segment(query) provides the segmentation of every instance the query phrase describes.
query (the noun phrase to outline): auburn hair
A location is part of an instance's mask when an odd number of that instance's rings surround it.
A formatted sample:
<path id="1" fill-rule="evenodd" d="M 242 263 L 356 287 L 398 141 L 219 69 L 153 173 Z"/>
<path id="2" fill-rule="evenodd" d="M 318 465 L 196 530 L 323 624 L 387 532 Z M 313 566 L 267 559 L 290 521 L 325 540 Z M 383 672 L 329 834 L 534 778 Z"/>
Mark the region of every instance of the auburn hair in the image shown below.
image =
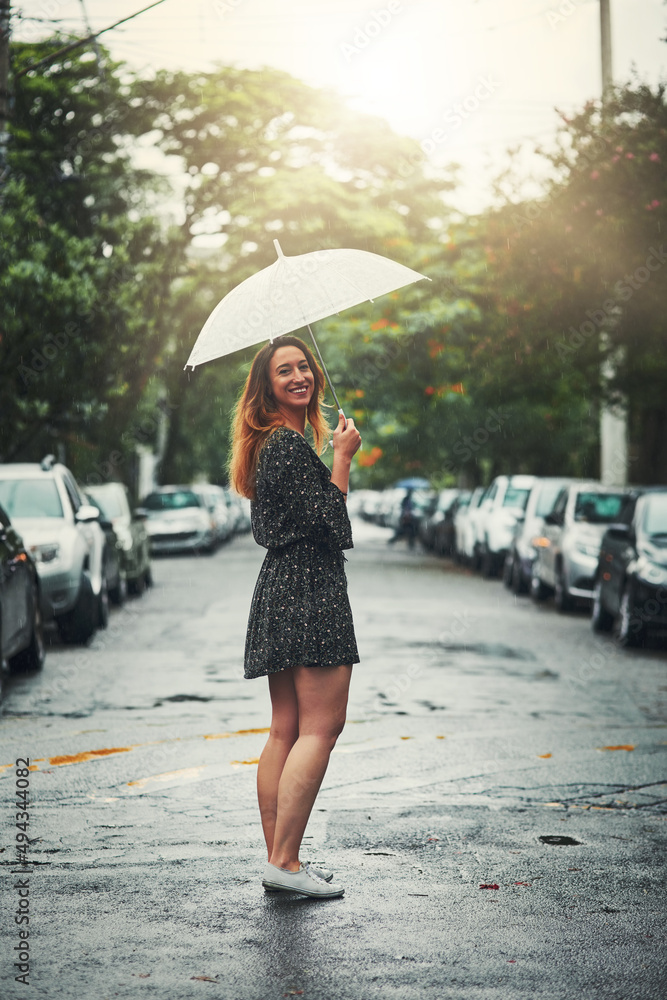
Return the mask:
<path id="1" fill-rule="evenodd" d="M 325 381 L 323 372 L 309 348 L 299 338 L 292 336 L 281 336 L 261 348 L 253 360 L 251 369 L 234 411 L 231 456 L 229 463 L 229 474 L 232 487 L 238 494 L 255 500 L 256 492 L 256 472 L 261 449 L 270 435 L 285 422 L 273 398 L 270 373 L 270 362 L 276 351 L 282 347 L 293 346 L 302 351 L 314 377 L 314 390 L 307 408 L 306 419 L 312 428 L 316 449 L 319 455 L 330 434 L 330 429 L 321 410 Z"/>

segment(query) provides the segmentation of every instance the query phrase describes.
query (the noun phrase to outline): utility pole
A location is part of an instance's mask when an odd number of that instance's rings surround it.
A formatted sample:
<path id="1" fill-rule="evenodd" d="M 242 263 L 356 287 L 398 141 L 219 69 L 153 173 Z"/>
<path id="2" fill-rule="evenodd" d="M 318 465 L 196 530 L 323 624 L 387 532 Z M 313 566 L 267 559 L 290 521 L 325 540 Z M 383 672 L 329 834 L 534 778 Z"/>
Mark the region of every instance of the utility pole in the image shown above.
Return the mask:
<path id="1" fill-rule="evenodd" d="M 628 457 L 627 432 L 627 409 L 624 401 L 613 406 L 603 403 L 600 415 L 600 478 L 605 485 L 622 486 L 627 485 Z M 613 84 L 610 0 L 599 0 L 600 10 L 601 91 L 603 106 Z M 612 381 L 616 371 L 616 361 L 621 359 L 607 358 L 601 367 L 601 378 L 603 383 Z M 601 334 L 601 347 L 606 348 L 609 342 L 608 333 L 603 330 Z M 610 323 L 618 323 L 618 317 L 612 317 Z"/>
<path id="2" fill-rule="evenodd" d="M 9 77 L 10 63 L 9 48 L 10 26 L 10 0 L 0 0 L 0 184 L 2 184 L 6 173 L 7 151 L 9 137 L 8 128 L 10 109 Z"/>
<path id="3" fill-rule="evenodd" d="M 603 402 L 600 414 L 600 477 L 603 484 L 613 486 L 626 486 L 628 476 L 628 452 L 627 409 L 625 399 L 613 406 Z M 613 84 L 610 0 L 600 0 L 600 29 L 602 102 L 604 103 Z M 616 363 L 623 359 L 607 357 L 601 368 L 601 381 L 606 384 L 613 379 L 616 371 Z M 608 348 L 609 338 L 608 333 L 602 330 L 600 337 L 601 348 Z M 618 323 L 618 317 L 612 317 L 610 323 Z"/>
<path id="4" fill-rule="evenodd" d="M 611 24 L 610 7 L 610 0 L 600 0 L 600 30 L 601 52 L 602 96 L 604 101 L 605 95 L 613 83 L 612 62 Z"/>

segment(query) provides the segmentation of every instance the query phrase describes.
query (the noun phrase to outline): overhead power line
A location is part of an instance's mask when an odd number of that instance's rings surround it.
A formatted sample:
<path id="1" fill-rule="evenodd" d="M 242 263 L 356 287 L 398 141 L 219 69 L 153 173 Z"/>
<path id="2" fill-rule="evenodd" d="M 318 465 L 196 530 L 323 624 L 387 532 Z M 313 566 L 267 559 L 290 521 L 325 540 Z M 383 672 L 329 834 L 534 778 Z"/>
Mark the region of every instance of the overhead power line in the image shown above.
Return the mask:
<path id="1" fill-rule="evenodd" d="M 155 0 L 155 2 L 116 22 L 98 31 L 65 46 L 57 50 L 43 59 L 31 64 L 13 75 L 16 80 L 29 72 L 51 62 L 55 59 L 80 47 L 92 41 L 93 42 L 101 35 L 135 18 L 153 8 L 165 2 L 165 0 Z"/>

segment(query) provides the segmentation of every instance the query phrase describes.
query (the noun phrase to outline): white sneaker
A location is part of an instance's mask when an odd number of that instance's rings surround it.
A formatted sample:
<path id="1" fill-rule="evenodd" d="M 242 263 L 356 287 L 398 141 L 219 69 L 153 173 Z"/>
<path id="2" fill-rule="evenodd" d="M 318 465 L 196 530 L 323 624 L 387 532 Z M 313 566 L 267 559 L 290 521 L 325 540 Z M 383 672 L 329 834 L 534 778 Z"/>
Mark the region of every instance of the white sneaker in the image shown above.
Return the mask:
<path id="1" fill-rule="evenodd" d="M 267 863 L 262 883 L 265 888 L 296 892 L 310 897 L 326 899 L 342 896 L 344 892 L 344 887 L 331 884 L 316 875 L 311 867 L 307 867 L 301 864 L 299 870 L 293 872 Z"/>
<path id="2" fill-rule="evenodd" d="M 305 862 L 305 867 L 311 870 L 314 875 L 328 883 L 332 882 L 334 875 L 331 871 L 314 866 L 311 862 Z"/>

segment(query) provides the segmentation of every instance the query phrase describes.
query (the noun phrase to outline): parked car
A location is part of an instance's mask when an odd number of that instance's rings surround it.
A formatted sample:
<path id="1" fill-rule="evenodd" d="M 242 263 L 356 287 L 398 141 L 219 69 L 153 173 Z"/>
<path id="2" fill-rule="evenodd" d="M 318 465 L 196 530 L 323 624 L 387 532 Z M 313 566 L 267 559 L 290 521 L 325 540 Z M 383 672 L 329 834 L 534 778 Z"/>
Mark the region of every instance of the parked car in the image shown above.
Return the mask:
<path id="1" fill-rule="evenodd" d="M 495 478 L 489 486 L 480 504 L 477 525 L 477 541 L 478 561 L 483 575 L 487 578 L 496 575 L 504 563 L 507 554 L 512 544 L 517 522 L 523 517 L 530 493 L 536 480 L 534 475 L 500 475 Z"/>
<path id="2" fill-rule="evenodd" d="M 223 488 L 227 498 L 228 505 L 236 511 L 237 515 L 236 522 L 235 533 L 240 534 L 244 534 L 251 531 L 251 511 L 250 500 L 246 497 L 240 496 L 228 487 Z"/>
<path id="3" fill-rule="evenodd" d="M 170 485 L 158 488 L 143 499 L 138 509 L 139 515 L 146 515 L 146 524 L 152 553 L 171 553 L 187 551 L 210 554 L 214 551 L 216 542 L 216 525 L 201 496 L 189 486 Z"/>
<path id="4" fill-rule="evenodd" d="M 87 491 L 99 506 L 105 519 L 110 522 L 117 537 L 119 549 L 121 572 L 129 592 L 136 595 L 142 594 L 146 588 L 152 585 L 152 574 L 150 558 L 150 542 L 146 524 L 146 516 L 133 511 L 128 490 L 122 483 L 110 482 L 104 484 L 88 487 Z"/>
<path id="5" fill-rule="evenodd" d="M 648 489 L 635 499 L 630 523 L 616 523 L 607 528 L 603 537 L 595 577 L 592 616 L 593 629 L 600 632 L 611 631 L 615 624 L 620 642 L 629 646 L 643 645 L 648 632 L 658 629 L 667 632 L 667 489 Z"/>
<path id="6" fill-rule="evenodd" d="M 458 509 L 454 516 L 454 524 L 456 553 L 457 561 L 471 565 L 477 569 L 477 522 L 479 514 L 479 506 L 486 492 L 484 486 L 479 486 L 472 492 L 468 504 Z"/>
<path id="7" fill-rule="evenodd" d="M 127 584 L 121 568 L 121 557 L 119 540 L 111 522 L 106 518 L 101 507 L 87 490 L 84 494 L 86 501 L 98 510 L 99 523 L 104 533 L 106 541 L 103 571 L 105 577 L 108 596 L 111 603 L 120 606 L 124 603 L 127 596 Z M 101 627 L 106 627 L 106 623 L 100 623 Z"/>
<path id="8" fill-rule="evenodd" d="M 43 610 L 55 619 L 62 637 L 67 642 L 86 643 L 100 625 L 104 626 L 108 618 L 108 596 L 106 576 L 104 572 L 106 540 L 99 522 L 99 511 L 87 502 L 72 473 L 49 455 L 40 463 L 23 463 L 0 465 L 0 501 L 23 539 L 36 562 L 43 599 Z"/>
<path id="9" fill-rule="evenodd" d="M 190 488 L 201 497 L 214 525 L 214 546 L 217 547 L 229 539 L 234 532 L 235 526 L 235 513 L 228 504 L 223 488 L 212 484 L 195 484 Z"/>
<path id="10" fill-rule="evenodd" d="M 543 541 L 537 548 L 531 579 L 531 594 L 537 600 L 543 600 L 553 592 L 557 609 L 563 611 L 572 609 L 578 600 L 592 601 L 594 582 L 602 537 L 608 525 L 622 521 L 632 497 L 631 491 L 602 486 L 599 482 L 586 483 L 576 482 L 562 487 L 552 510 L 545 518 Z"/>
<path id="11" fill-rule="evenodd" d="M 8 664 L 10 669 L 25 670 L 39 670 L 43 665 L 45 656 L 39 575 L 33 559 L 4 509 L 0 505 L 0 666 Z"/>
<path id="12" fill-rule="evenodd" d="M 450 555 L 453 550 L 453 538 L 454 534 L 453 519 L 454 506 L 460 491 L 454 487 L 442 490 L 432 498 L 420 521 L 418 531 L 420 540 L 425 548 L 432 549 L 437 555 Z"/>
<path id="13" fill-rule="evenodd" d="M 517 519 L 513 540 L 504 564 L 503 579 L 506 585 L 516 594 L 528 593 L 532 574 L 532 566 L 536 556 L 536 549 L 544 543 L 543 529 L 545 516 L 550 513 L 562 486 L 575 480 L 561 477 L 561 478 L 538 478 L 530 492 L 524 515 Z"/>

